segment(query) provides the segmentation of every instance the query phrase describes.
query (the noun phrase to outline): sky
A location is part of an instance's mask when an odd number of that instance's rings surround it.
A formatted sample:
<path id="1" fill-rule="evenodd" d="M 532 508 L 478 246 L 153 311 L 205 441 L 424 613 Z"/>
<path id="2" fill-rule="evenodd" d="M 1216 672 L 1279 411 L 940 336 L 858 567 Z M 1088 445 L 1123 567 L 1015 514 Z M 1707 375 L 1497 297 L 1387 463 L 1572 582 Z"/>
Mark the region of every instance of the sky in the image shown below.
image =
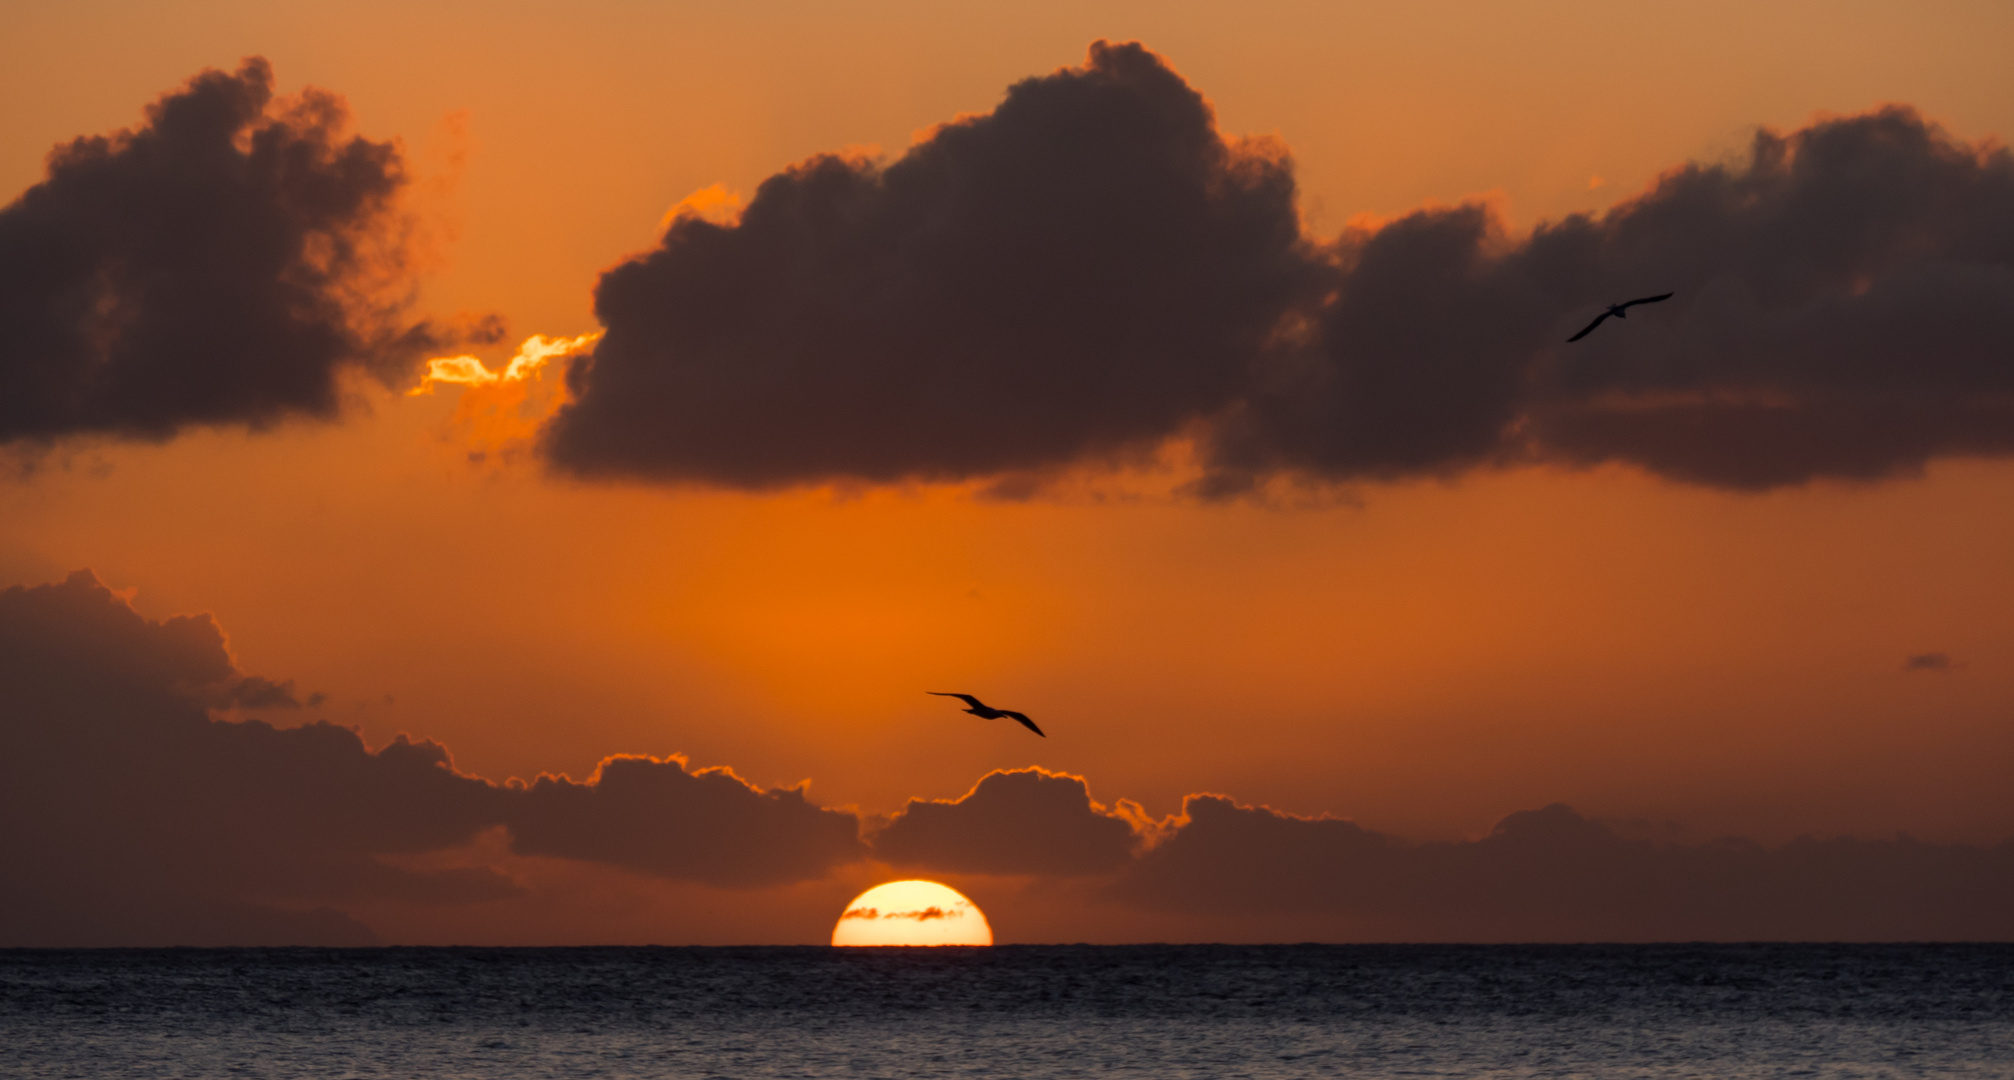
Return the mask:
<path id="1" fill-rule="evenodd" d="M 0 590 L 0 738 L 6 741 L 4 944 L 819 942 L 867 886 L 918 875 L 952 883 L 984 909 L 997 941 L 1859 939 L 2014 936 L 2014 564 L 2014 88 L 2004 4 L 1702 4 L 1685 15 L 1587 4 L 367 4 L 92 3 L 5 8 L 17 55 L 0 86 Z M 965 715 L 934 689 L 1031 714 L 1048 736 Z M 1675 292 L 1566 345 L 1608 302 Z M 501 378 L 528 338 L 567 342 Z"/>

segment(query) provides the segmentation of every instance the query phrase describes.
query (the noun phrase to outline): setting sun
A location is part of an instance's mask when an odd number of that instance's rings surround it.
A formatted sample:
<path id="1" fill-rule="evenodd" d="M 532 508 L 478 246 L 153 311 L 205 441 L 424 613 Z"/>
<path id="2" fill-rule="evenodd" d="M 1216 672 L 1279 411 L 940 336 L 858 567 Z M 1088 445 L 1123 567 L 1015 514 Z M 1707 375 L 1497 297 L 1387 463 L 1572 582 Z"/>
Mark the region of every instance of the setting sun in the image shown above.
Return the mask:
<path id="1" fill-rule="evenodd" d="M 939 883 L 923 880 L 905 880 L 881 884 L 864 892 L 849 904 L 835 926 L 831 943 L 835 946 L 897 946 L 992 945 L 992 930 L 980 909 L 959 892 Z"/>

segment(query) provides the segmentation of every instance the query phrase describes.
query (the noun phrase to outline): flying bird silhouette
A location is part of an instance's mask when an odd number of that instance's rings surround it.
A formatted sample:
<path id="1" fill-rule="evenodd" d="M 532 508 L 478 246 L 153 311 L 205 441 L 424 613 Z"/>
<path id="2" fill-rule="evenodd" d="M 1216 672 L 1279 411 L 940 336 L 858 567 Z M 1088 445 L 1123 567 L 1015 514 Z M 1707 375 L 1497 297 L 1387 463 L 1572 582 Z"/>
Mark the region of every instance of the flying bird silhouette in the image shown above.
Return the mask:
<path id="1" fill-rule="evenodd" d="M 1658 302 L 1669 299 L 1676 294 L 1669 292 L 1664 294 L 1632 300 L 1619 304 L 1610 304 L 1608 309 L 1587 326 L 1567 340 L 1570 343 L 1584 338 L 1609 317 L 1626 318 L 1626 309 L 1633 306 Z"/>
<path id="2" fill-rule="evenodd" d="M 1039 736 L 1046 737 L 1039 727 L 1024 714 L 1016 711 L 998 709 L 988 706 L 972 695 L 960 693 L 940 692 L 925 692 L 937 696 L 948 696 L 958 698 L 966 702 L 969 707 L 963 711 L 985 719 L 1011 718 Z"/>

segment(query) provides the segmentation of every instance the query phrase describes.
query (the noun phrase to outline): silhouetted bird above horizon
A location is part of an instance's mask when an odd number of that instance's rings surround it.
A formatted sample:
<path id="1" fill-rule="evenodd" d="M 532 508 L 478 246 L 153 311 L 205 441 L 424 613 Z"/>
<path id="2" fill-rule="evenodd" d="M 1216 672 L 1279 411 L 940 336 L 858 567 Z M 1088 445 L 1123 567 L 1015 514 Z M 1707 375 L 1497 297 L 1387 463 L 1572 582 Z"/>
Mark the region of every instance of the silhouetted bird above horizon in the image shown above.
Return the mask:
<path id="1" fill-rule="evenodd" d="M 972 695 L 960 693 L 940 692 L 925 692 L 937 696 L 948 696 L 958 698 L 967 703 L 969 707 L 963 711 L 985 719 L 1012 718 L 1039 736 L 1047 738 L 1039 727 L 1024 714 L 1016 711 L 998 709 L 988 706 Z"/>
<path id="2" fill-rule="evenodd" d="M 1608 309 L 1587 326 L 1567 340 L 1570 343 L 1585 337 L 1609 317 L 1626 318 L 1626 309 L 1633 306 L 1658 302 L 1671 298 L 1675 293 L 1668 292 L 1664 294 L 1632 300 L 1619 304 L 1610 304 Z"/>

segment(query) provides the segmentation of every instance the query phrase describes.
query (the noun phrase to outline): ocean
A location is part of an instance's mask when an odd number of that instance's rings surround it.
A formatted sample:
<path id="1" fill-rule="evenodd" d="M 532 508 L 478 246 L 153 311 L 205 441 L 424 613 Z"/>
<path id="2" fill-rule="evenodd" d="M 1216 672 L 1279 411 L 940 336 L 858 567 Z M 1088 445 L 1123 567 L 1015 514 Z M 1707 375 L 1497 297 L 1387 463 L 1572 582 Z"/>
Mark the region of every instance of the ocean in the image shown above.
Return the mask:
<path id="1" fill-rule="evenodd" d="M 2014 945 L 1302 946 L 1017 946 L 929 949 L 736 948 L 0 950 L 0 1074 L 10 1078 L 223 1077 L 418 1077 L 523 1078 L 980 1077 L 2014 1077 Z"/>

